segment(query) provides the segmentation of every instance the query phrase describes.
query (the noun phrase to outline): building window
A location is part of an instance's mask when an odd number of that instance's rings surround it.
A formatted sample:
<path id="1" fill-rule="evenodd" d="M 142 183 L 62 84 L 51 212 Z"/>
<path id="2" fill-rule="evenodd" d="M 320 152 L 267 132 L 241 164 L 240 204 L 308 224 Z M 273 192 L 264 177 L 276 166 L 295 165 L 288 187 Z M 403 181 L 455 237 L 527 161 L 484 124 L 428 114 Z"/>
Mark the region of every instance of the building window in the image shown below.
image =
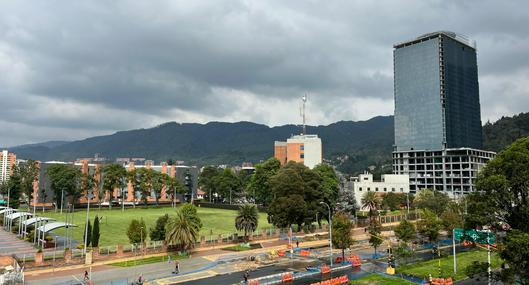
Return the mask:
<path id="1" fill-rule="evenodd" d="M 368 186 L 367 191 L 370 191 L 370 187 L 369 188 Z"/>
<path id="2" fill-rule="evenodd" d="M 304 150 L 304 145 L 300 145 L 300 150 Z"/>
<path id="3" fill-rule="evenodd" d="M 368 177 L 365 177 L 362 179 L 367 180 L 368 180 Z"/>
<path id="4" fill-rule="evenodd" d="M 384 187 L 384 192 L 387 192 L 387 188 Z"/>
<path id="5" fill-rule="evenodd" d="M 303 159 L 304 158 L 304 154 L 300 154 L 300 158 Z"/>
<path id="6" fill-rule="evenodd" d="M 392 188 L 392 192 L 395 192 L 395 188 Z"/>
<path id="7" fill-rule="evenodd" d="M 375 192 L 378 192 L 379 190 L 377 186 L 375 189 Z"/>
<path id="8" fill-rule="evenodd" d="M 362 191 L 362 187 L 359 187 L 359 191 Z"/>
<path id="9" fill-rule="evenodd" d="M 403 192 L 403 188 L 400 188 L 400 192 Z"/>

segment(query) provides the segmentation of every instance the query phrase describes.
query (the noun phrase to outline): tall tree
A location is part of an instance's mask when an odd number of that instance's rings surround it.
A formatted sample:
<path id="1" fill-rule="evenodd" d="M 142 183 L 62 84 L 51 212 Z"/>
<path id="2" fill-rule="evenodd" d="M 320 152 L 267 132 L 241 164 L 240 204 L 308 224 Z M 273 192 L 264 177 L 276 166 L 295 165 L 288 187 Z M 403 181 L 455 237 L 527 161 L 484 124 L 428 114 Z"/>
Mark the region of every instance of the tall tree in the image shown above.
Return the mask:
<path id="1" fill-rule="evenodd" d="M 98 247 L 99 243 L 100 235 L 100 221 L 98 216 L 96 215 L 94 219 L 94 224 L 92 232 L 91 242 L 93 247 Z"/>
<path id="2" fill-rule="evenodd" d="M 54 195 L 57 207 L 62 207 L 63 200 L 62 202 L 63 192 L 65 200 L 70 200 L 70 204 L 73 205 L 74 202 L 78 200 L 81 195 L 81 177 L 82 177 L 80 169 L 72 165 L 64 164 L 55 164 L 50 166 L 47 170 L 48 178 L 49 176 L 50 185 L 55 195 Z"/>
<path id="3" fill-rule="evenodd" d="M 210 202 L 214 201 L 212 200 L 213 194 L 217 192 L 217 186 L 215 182 L 215 177 L 219 174 L 219 170 L 217 167 L 211 166 L 205 166 L 201 171 L 199 175 L 198 182 L 198 186 L 203 190 L 206 192 L 207 198 Z"/>
<path id="4" fill-rule="evenodd" d="M 185 189 L 183 184 L 177 179 L 179 178 L 168 176 L 170 175 L 165 175 L 164 178 L 165 178 L 165 182 L 166 188 L 171 197 L 172 201 L 173 204 L 176 205 L 175 198 L 176 200 L 176 194 L 180 194 L 185 193 Z"/>
<path id="5" fill-rule="evenodd" d="M 338 213 L 333 216 L 332 223 L 332 244 L 337 248 L 342 250 L 342 259 L 345 260 L 345 249 L 349 249 L 354 242 L 352 237 L 352 233 L 353 225 L 348 215 L 339 211 Z"/>
<path id="6" fill-rule="evenodd" d="M 219 195 L 223 197 L 225 202 L 229 201 L 230 204 L 235 199 L 239 197 L 242 193 L 242 184 L 238 176 L 230 169 L 226 168 L 216 176 L 214 180 L 218 188 Z"/>
<path id="7" fill-rule="evenodd" d="M 529 283 L 529 233 L 518 230 L 511 230 L 508 234 L 502 248 L 500 252 L 500 256 L 506 261 L 513 273 L 517 276 L 520 283 L 525 285 Z"/>
<path id="8" fill-rule="evenodd" d="M 239 207 L 237 215 L 235 219 L 235 226 L 238 231 L 244 231 L 244 237 L 247 242 L 248 239 L 248 233 L 253 233 L 257 229 L 258 223 L 258 217 L 259 219 L 258 211 L 256 205 L 250 204 L 244 204 Z"/>
<path id="9" fill-rule="evenodd" d="M 139 191 L 141 198 L 141 199 L 144 203 L 144 205 L 147 205 L 148 201 L 148 197 L 151 196 L 152 188 L 152 183 L 154 172 L 152 169 L 148 168 L 140 168 L 135 170 L 135 181 L 134 185 Z"/>
<path id="10" fill-rule="evenodd" d="M 323 200 L 331 206 L 335 205 L 338 199 L 339 195 L 340 186 L 338 177 L 333 167 L 327 164 L 319 164 L 312 170 L 320 176 L 322 180 L 321 183 L 321 189 L 323 192 Z"/>
<path id="11" fill-rule="evenodd" d="M 380 222 L 378 218 L 371 218 L 369 221 L 368 229 L 369 237 L 369 242 L 374 249 L 375 250 L 375 254 L 376 256 L 377 249 L 383 242 L 383 237 L 381 233 L 382 229 L 381 223 Z"/>
<path id="12" fill-rule="evenodd" d="M 85 241 L 86 246 L 89 247 L 91 243 L 92 237 L 92 227 L 90 222 L 88 219 L 88 224 L 85 228 L 84 234 L 83 237 L 83 241 Z"/>
<path id="13" fill-rule="evenodd" d="M 337 211 L 340 211 L 348 214 L 353 216 L 356 215 L 357 202 L 353 191 L 345 190 L 339 192 L 339 197 L 337 201 L 336 206 Z"/>
<path id="14" fill-rule="evenodd" d="M 391 211 L 396 211 L 394 210 L 400 209 L 401 204 L 403 200 L 403 196 L 405 200 L 405 198 L 404 194 L 398 193 L 390 192 L 386 194 L 385 194 L 382 200 L 382 206 L 383 208 Z"/>
<path id="15" fill-rule="evenodd" d="M 165 185 L 165 182 L 168 180 L 163 176 L 165 175 L 166 176 L 168 174 L 163 174 L 159 172 L 155 171 L 153 171 L 152 176 L 152 184 L 151 182 L 153 193 L 154 193 L 156 205 L 159 205 L 159 200 L 161 195 L 162 189 Z"/>
<path id="16" fill-rule="evenodd" d="M 34 160 L 29 160 L 20 164 L 18 169 L 20 177 L 20 181 L 22 189 L 26 202 L 27 207 L 29 208 L 31 203 L 35 197 L 33 197 L 34 184 L 35 184 L 38 177 L 39 171 L 38 165 Z"/>
<path id="17" fill-rule="evenodd" d="M 9 180 L 6 184 L 6 193 L 8 196 L 9 207 L 16 209 L 19 207 L 20 203 L 21 194 L 22 192 L 21 177 L 17 167 L 15 166 L 13 170 L 13 174 L 11 175 Z"/>
<path id="18" fill-rule="evenodd" d="M 270 184 L 271 177 L 275 175 L 279 170 L 281 166 L 279 161 L 275 158 L 271 158 L 266 161 L 262 163 L 255 165 L 255 173 L 251 176 L 248 188 L 248 192 L 253 196 L 255 196 L 255 204 L 261 204 L 267 207 L 271 203 L 274 197 L 273 196 Z"/>
<path id="19" fill-rule="evenodd" d="M 114 163 L 110 164 L 104 166 L 103 170 L 104 174 L 103 183 L 103 188 L 109 195 L 109 207 L 111 207 L 113 200 L 113 196 L 114 190 L 119 189 L 122 202 L 122 204 L 124 199 L 123 194 L 123 189 L 126 185 L 125 181 L 126 181 L 127 174 L 126 170 L 123 166 L 119 164 Z"/>

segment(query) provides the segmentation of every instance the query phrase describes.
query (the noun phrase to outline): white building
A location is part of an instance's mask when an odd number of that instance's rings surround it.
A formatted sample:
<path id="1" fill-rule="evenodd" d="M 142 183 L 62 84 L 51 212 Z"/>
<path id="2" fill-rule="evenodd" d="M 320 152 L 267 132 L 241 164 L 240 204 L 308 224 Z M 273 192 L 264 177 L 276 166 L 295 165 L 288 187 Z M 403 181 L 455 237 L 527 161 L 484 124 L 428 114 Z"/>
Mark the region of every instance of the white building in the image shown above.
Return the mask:
<path id="1" fill-rule="evenodd" d="M 361 201 L 366 192 L 375 192 L 383 195 L 391 192 L 396 193 L 409 193 L 410 188 L 409 185 L 409 175 L 385 174 L 381 176 L 381 181 L 373 181 L 373 175 L 369 173 L 365 173 L 358 175 L 360 176 L 351 179 L 350 188 L 353 192 L 355 196 L 356 201 L 359 208 L 361 207 Z"/>
<path id="2" fill-rule="evenodd" d="M 312 169 L 317 165 L 322 163 L 323 156 L 322 151 L 322 143 L 320 138 L 316 135 L 301 134 L 303 135 L 295 135 L 287 139 L 287 141 L 276 141 L 274 147 L 274 157 L 278 159 L 281 163 L 283 165 L 290 161 L 299 162 Z"/>

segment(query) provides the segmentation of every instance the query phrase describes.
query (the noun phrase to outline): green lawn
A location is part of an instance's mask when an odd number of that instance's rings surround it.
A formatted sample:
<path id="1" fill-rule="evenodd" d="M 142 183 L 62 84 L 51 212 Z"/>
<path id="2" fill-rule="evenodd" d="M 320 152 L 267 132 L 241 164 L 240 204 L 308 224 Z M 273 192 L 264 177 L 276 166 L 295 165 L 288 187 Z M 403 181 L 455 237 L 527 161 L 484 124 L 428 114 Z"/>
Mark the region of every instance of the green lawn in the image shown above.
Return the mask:
<path id="1" fill-rule="evenodd" d="M 454 277 L 453 268 L 453 256 L 441 258 L 441 266 L 442 276 L 439 276 L 439 263 L 438 259 L 425 261 L 413 264 L 401 266 L 397 266 L 397 273 L 404 273 L 414 275 L 420 277 L 428 276 L 430 273 L 434 277 L 451 277 L 455 280 L 459 280 L 465 278 L 465 268 L 474 261 L 487 262 L 487 254 L 486 250 L 481 249 L 475 251 L 460 253 L 458 253 L 456 257 L 457 261 L 457 273 Z M 492 268 L 498 268 L 501 264 L 501 260 L 497 253 L 491 252 L 491 258 Z"/>
<path id="2" fill-rule="evenodd" d="M 174 215 L 175 209 L 168 207 L 133 208 L 127 209 L 123 213 L 120 208 L 114 208 L 111 210 L 105 209 L 99 210 L 96 206 L 90 209 L 90 219 L 93 227 L 93 222 L 95 215 L 103 218 L 100 227 L 101 237 L 100 242 L 100 246 L 112 246 L 118 244 L 130 244 L 126 235 L 126 230 L 130 221 L 134 218 L 138 219 L 143 218 L 146 224 L 147 228 L 153 227 L 157 218 L 165 214 Z M 205 236 L 208 240 L 211 233 L 214 239 L 220 234 L 236 233 L 234 222 L 237 211 L 233 210 L 229 210 L 208 208 L 198 208 L 198 214 L 202 221 L 203 227 L 200 234 Z M 86 211 L 75 211 L 73 221 L 78 227 L 73 230 L 73 238 L 82 242 L 86 216 Z M 273 227 L 267 222 L 266 213 L 259 213 L 259 230 Z M 65 214 L 50 212 L 44 212 L 43 216 L 54 218 L 60 221 L 65 221 Z M 55 232 L 60 235 L 64 235 L 64 229 L 60 229 Z"/>
<path id="3" fill-rule="evenodd" d="M 415 283 L 413 283 L 408 281 L 397 277 L 389 277 L 377 274 L 370 274 L 355 280 L 350 281 L 349 284 L 354 285 L 381 285 L 385 284 L 398 285 L 410 285 Z"/>

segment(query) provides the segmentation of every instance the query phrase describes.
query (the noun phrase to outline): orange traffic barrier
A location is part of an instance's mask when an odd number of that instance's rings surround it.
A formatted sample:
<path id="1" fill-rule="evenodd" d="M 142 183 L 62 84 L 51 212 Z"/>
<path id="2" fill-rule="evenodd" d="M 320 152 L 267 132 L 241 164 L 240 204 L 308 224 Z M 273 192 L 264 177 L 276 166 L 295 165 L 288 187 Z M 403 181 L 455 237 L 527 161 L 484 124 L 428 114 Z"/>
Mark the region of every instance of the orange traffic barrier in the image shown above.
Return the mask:
<path id="1" fill-rule="evenodd" d="M 287 273 L 283 273 L 282 278 L 282 282 L 284 283 L 293 281 L 293 273 L 291 272 L 285 272 Z"/>
<path id="2" fill-rule="evenodd" d="M 335 263 L 340 263 L 344 260 L 343 259 L 342 257 L 338 257 L 335 259 Z"/>
<path id="3" fill-rule="evenodd" d="M 283 257 L 285 256 L 285 250 L 279 250 L 277 253 L 278 256 Z"/>
<path id="4" fill-rule="evenodd" d="M 359 256 L 357 255 L 351 255 L 348 259 L 352 264 L 353 267 L 356 267 L 361 266 L 361 260 Z"/>
<path id="5" fill-rule="evenodd" d="M 324 264 L 321 268 L 321 273 L 324 274 L 329 273 L 331 270 L 329 266 L 325 265 Z"/>
<path id="6" fill-rule="evenodd" d="M 308 256 L 310 255 L 310 251 L 308 250 L 300 250 L 300 255 L 303 256 Z"/>
<path id="7" fill-rule="evenodd" d="M 346 284 L 350 281 L 349 280 L 347 275 L 342 275 L 344 276 L 340 276 L 339 279 L 341 284 Z"/>
<path id="8" fill-rule="evenodd" d="M 259 280 L 257 279 L 251 279 L 248 281 L 248 285 L 259 285 Z"/>
<path id="9" fill-rule="evenodd" d="M 320 281 L 320 285 L 331 285 L 330 280 L 326 280 L 321 282 Z"/>

